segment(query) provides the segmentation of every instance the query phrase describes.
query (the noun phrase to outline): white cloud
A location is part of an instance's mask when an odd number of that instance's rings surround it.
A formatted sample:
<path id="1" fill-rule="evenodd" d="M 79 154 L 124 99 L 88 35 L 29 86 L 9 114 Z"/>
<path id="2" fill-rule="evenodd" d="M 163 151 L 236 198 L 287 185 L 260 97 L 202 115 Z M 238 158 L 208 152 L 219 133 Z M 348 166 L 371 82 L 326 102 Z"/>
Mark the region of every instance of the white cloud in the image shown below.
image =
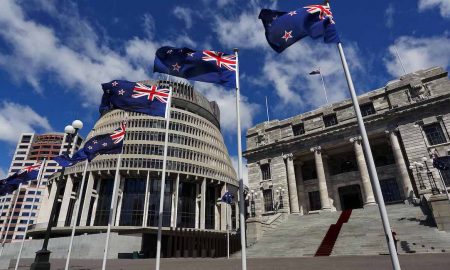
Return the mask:
<path id="1" fill-rule="evenodd" d="M 6 170 L 5 170 L 2 168 L 0 168 L 0 179 L 3 179 L 7 177 L 7 173 Z"/>
<path id="2" fill-rule="evenodd" d="M 387 28 L 392 28 L 394 24 L 394 19 L 395 9 L 393 4 L 391 2 L 388 7 L 385 11 L 385 24 Z"/>
<path id="3" fill-rule="evenodd" d="M 418 38 L 406 36 L 397 39 L 394 44 L 390 46 L 388 50 L 390 55 L 384 60 L 386 68 L 390 74 L 396 77 L 403 75 L 403 72 L 395 51 L 395 47 L 396 47 L 407 72 L 411 72 L 436 66 L 446 68 L 450 67 L 450 38 L 447 36 L 438 36 L 426 38 Z"/>
<path id="4" fill-rule="evenodd" d="M 52 130 L 52 129 L 47 118 L 42 116 L 37 113 L 30 107 L 10 102 L 5 102 L 5 101 L 0 104 L 0 126 L 2 127 L 0 130 L 0 140 L 5 141 L 9 143 L 16 143 L 21 133 L 27 132 L 44 131 L 48 131 Z"/>
<path id="5" fill-rule="evenodd" d="M 212 101 L 216 101 L 220 109 L 220 118 L 222 131 L 228 133 L 235 133 L 237 127 L 236 125 L 237 121 L 236 112 L 236 97 L 234 89 L 226 89 L 212 84 L 202 83 L 195 83 L 195 89 L 204 95 L 208 100 Z M 248 97 L 241 95 L 240 109 L 241 121 L 241 127 L 242 131 L 246 130 L 253 125 L 253 120 L 255 116 L 259 109 L 259 105 L 254 103 L 249 102 Z"/>
<path id="6" fill-rule="evenodd" d="M 216 16 L 213 28 L 217 35 L 220 43 L 232 49 L 233 47 L 244 48 L 261 48 L 265 49 L 268 48 L 263 29 L 262 23 L 257 19 L 259 10 L 253 9 L 250 11 L 245 11 L 241 14 L 225 18 L 220 16 Z"/>
<path id="7" fill-rule="evenodd" d="M 248 185 L 248 174 L 247 161 L 244 157 L 243 160 L 243 179 L 244 185 Z M 236 156 L 231 156 L 230 159 L 231 157 L 232 164 L 236 172 L 237 175 L 238 173 L 238 157 Z"/>
<path id="8" fill-rule="evenodd" d="M 96 43 L 97 37 L 93 31 L 76 32 L 76 36 L 70 37 L 69 41 L 78 40 L 75 44 L 71 42 L 66 43 L 57 36 L 52 28 L 43 25 L 27 19 L 22 8 L 14 1 L 6 0 L 0 2 L 0 39 L 10 46 L 11 50 L 9 54 L 0 55 L 0 65 L 9 72 L 17 81 L 24 80 L 30 84 L 38 91 L 42 91 L 40 84 L 41 76 L 45 73 L 50 73 L 54 79 L 62 85 L 72 89 L 76 89 L 79 94 L 84 97 L 87 104 L 97 104 L 101 93 L 99 89 L 100 83 L 116 78 L 126 78 L 130 80 L 139 80 L 147 77 L 144 68 L 133 64 L 129 59 L 134 59 L 133 56 L 121 55 L 106 46 Z M 83 29 L 93 29 L 85 22 L 71 22 L 71 18 L 67 18 L 67 25 L 84 26 Z M 126 47 L 135 45 L 133 39 Z"/>
<path id="9" fill-rule="evenodd" d="M 193 11 L 189 8 L 187 8 L 178 6 L 174 8 L 173 13 L 177 18 L 183 21 L 187 29 L 190 29 L 192 26 L 193 22 L 192 18 L 193 14 L 192 13 Z"/>
<path id="10" fill-rule="evenodd" d="M 419 10 L 419 11 L 423 12 L 423 11 L 437 7 L 440 9 L 440 13 L 442 17 L 446 18 L 450 18 L 450 0 L 419 0 L 418 4 Z"/>

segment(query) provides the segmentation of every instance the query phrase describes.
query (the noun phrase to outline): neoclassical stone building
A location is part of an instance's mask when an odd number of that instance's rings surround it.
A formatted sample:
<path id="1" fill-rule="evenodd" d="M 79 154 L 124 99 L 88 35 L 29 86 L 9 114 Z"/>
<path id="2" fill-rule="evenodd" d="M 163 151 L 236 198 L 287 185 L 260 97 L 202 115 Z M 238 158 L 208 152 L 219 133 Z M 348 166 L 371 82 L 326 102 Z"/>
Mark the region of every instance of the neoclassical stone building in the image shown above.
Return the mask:
<path id="1" fill-rule="evenodd" d="M 302 214 L 325 210 L 339 210 L 364 207 L 366 205 L 376 204 L 356 121 L 355 113 L 350 100 L 323 106 L 313 111 L 304 113 L 284 120 L 274 120 L 256 125 L 247 131 L 247 149 L 243 155 L 248 159 L 250 215 L 259 217 L 280 211 Z M 428 199 L 431 195 L 443 192 L 443 181 L 450 187 L 450 175 L 441 175 L 433 168 L 430 154 L 436 151 L 440 155 L 447 155 L 450 150 L 450 83 L 447 72 L 440 68 L 432 68 L 405 75 L 397 80 L 389 82 L 383 87 L 364 94 L 358 97 L 368 133 L 385 202 L 390 203 L 399 203 L 409 199 L 420 198 Z"/>
<path id="2" fill-rule="evenodd" d="M 187 84 L 165 81 L 142 81 L 148 85 L 157 84 L 167 87 L 172 84 L 174 90 L 172 104 L 168 151 L 167 171 L 163 220 L 163 227 L 176 227 L 223 231 L 226 230 L 225 205 L 217 201 L 227 189 L 236 192 L 238 181 L 220 131 L 220 112 L 216 102 L 207 99 Z M 163 149 L 165 137 L 165 118 L 154 117 L 138 113 L 129 113 L 122 160 L 120 167 L 120 189 L 114 230 L 127 229 L 131 227 L 158 227 L 161 174 L 163 163 Z M 82 196 L 80 212 L 76 223 L 82 227 L 89 228 L 89 232 L 101 231 L 108 224 L 108 220 L 117 159 L 117 155 L 100 155 L 89 164 L 87 181 Z M 69 232 L 69 226 L 74 218 L 76 197 L 80 189 L 84 163 L 80 163 L 64 171 L 68 178 L 62 194 L 56 195 L 56 184 L 50 183 L 49 201 L 59 198 L 56 221 L 57 232 Z M 87 139 L 97 135 L 112 132 L 125 119 L 125 112 L 121 110 L 113 110 L 106 113 L 98 120 L 93 129 L 88 135 Z M 227 211 L 235 229 L 238 224 L 237 203 Z M 47 224 L 37 224 L 34 233 L 38 235 Z"/>

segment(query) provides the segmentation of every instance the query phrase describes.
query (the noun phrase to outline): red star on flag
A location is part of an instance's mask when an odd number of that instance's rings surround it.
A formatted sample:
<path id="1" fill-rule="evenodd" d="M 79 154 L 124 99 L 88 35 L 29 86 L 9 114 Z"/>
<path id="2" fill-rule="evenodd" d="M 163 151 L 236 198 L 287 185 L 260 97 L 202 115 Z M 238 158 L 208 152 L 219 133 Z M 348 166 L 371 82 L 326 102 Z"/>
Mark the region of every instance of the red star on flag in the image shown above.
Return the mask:
<path id="1" fill-rule="evenodd" d="M 291 11 L 287 14 L 291 16 L 297 15 L 297 12 L 295 11 Z"/>
<path id="2" fill-rule="evenodd" d="M 118 84 L 117 80 L 116 82 L 115 80 L 112 84 L 113 87 L 117 86 Z"/>
<path id="3" fill-rule="evenodd" d="M 173 70 L 174 71 L 175 71 L 179 72 L 181 67 L 182 66 L 177 65 L 179 64 L 177 63 L 173 65 L 172 64 Z"/>
<path id="4" fill-rule="evenodd" d="M 289 32 L 285 30 L 285 34 L 281 37 L 284 39 L 285 39 L 286 43 L 290 38 L 294 38 L 292 36 L 292 31 L 289 31 Z"/>

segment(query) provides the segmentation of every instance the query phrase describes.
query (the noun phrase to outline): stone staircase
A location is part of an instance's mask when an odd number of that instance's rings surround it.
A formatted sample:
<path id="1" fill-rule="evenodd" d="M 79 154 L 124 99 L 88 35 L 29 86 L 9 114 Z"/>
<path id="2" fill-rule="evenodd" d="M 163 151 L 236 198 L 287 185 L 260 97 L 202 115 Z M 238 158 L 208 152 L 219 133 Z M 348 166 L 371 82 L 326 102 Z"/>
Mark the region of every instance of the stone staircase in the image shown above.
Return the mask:
<path id="1" fill-rule="evenodd" d="M 331 225 L 336 223 L 340 216 L 341 212 L 324 212 L 324 213 L 301 216 L 289 214 L 289 218 L 277 226 L 277 228 L 266 232 L 258 242 L 247 249 L 247 257 L 295 257 L 314 256 Z M 400 240 L 398 245 L 399 253 L 425 253 L 450 252 L 450 233 L 438 231 L 422 212 L 420 208 L 401 204 L 387 206 L 390 223 L 397 233 Z M 375 255 L 388 253 L 386 242 L 377 206 L 373 206 L 365 209 L 354 209 L 348 222 L 343 225 L 330 256 L 355 255 Z"/>
<path id="2" fill-rule="evenodd" d="M 387 209 L 390 223 L 396 232 L 399 238 L 398 249 L 398 254 L 411 253 L 425 253 L 450 252 L 450 234 L 437 230 L 432 221 L 428 220 L 419 207 L 408 206 L 401 204 L 387 206 Z M 332 253 L 333 256 L 348 255 L 368 255 L 387 254 L 388 251 L 384 233 L 379 215 L 379 211 L 377 207 L 369 207 L 365 209 L 358 209 L 354 210 L 350 219 L 342 228 Z"/>

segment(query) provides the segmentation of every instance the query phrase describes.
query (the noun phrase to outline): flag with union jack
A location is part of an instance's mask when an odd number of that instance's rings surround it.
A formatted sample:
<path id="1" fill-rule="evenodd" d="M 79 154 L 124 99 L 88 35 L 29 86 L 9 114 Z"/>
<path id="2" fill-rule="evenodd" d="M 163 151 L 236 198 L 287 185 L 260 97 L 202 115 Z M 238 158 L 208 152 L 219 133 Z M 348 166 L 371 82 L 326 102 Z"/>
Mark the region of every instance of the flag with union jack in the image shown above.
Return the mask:
<path id="1" fill-rule="evenodd" d="M 311 5 L 295 10 L 288 12 L 266 9 L 261 10 L 258 18 L 262 20 L 265 30 L 266 38 L 270 46 L 276 51 L 280 53 L 299 40 L 307 36 L 315 39 L 323 37 L 325 43 L 336 43 L 340 42 L 331 10 L 329 4 L 324 5 Z"/>
<path id="2" fill-rule="evenodd" d="M 18 188 L 20 184 L 23 184 L 28 182 L 32 180 L 36 180 L 39 174 L 39 170 L 40 170 L 42 165 L 43 164 L 40 163 L 25 167 L 16 172 L 12 175 L 5 179 L 1 180 L 0 181 L 0 196 L 3 196 L 11 193 Z"/>
<path id="3" fill-rule="evenodd" d="M 178 48 L 167 46 L 158 49 L 156 53 L 154 64 L 154 72 L 162 73 L 184 78 L 190 80 L 219 84 L 225 87 L 236 88 L 236 71 L 238 63 L 234 54 L 228 54 L 221 52 L 210 50 L 196 51 L 189 48 Z"/>
<path id="4" fill-rule="evenodd" d="M 159 116 L 164 117 L 169 96 L 170 89 L 155 85 L 147 85 L 146 83 L 138 82 L 133 82 L 122 80 L 114 80 L 110 82 L 102 84 L 103 94 L 102 101 L 99 109 L 101 114 L 112 109 L 121 109 L 133 112 L 138 112 L 154 116 Z"/>
<path id="5" fill-rule="evenodd" d="M 67 155 L 61 155 L 52 159 L 60 164 L 60 166 L 65 167 L 73 166 L 77 163 L 87 159 L 89 162 L 99 155 L 110 154 L 117 154 L 121 153 L 126 133 L 126 123 L 122 122 L 119 127 L 111 133 L 103 134 L 95 136 L 85 142 L 84 146 L 71 157 Z"/>

